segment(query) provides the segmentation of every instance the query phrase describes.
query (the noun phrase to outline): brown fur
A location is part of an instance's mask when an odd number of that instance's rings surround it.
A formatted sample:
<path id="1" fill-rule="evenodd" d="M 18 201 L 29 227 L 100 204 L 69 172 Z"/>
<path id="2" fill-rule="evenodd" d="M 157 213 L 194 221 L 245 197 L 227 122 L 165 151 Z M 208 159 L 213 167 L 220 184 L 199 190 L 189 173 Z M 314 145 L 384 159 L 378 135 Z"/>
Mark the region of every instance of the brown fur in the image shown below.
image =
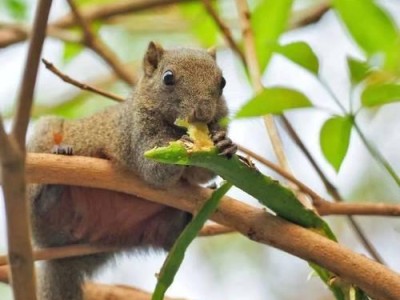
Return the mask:
<path id="1" fill-rule="evenodd" d="M 178 118 L 204 122 L 214 129 L 218 128 L 218 121 L 228 113 L 221 89 L 222 74 L 215 61 L 215 54 L 201 50 L 185 49 L 166 50 L 151 42 L 143 62 L 144 74 L 131 96 L 125 103 L 116 105 L 90 117 L 78 120 L 66 120 L 54 117 L 47 117 L 40 120 L 28 145 L 29 152 L 49 153 L 62 137 L 62 143 L 72 147 L 74 155 L 80 155 L 107 158 L 117 165 L 135 172 L 155 188 L 167 188 L 182 180 L 195 184 L 207 182 L 215 176 L 210 171 L 200 168 L 161 164 L 147 159 L 142 155 L 145 151 L 157 146 L 161 146 L 182 137 L 184 130 L 175 126 L 174 122 Z M 89 243 L 107 245 L 116 245 L 130 249 L 169 249 L 191 217 L 188 213 L 121 193 L 84 187 L 53 185 L 30 185 L 29 190 L 32 205 L 34 234 L 36 243 L 41 246 L 56 246 L 75 243 Z M 45 262 L 40 278 L 40 295 L 42 300 L 82 300 L 81 284 L 85 275 L 90 275 L 111 257 L 108 254 Z M 175 85 L 166 85 L 162 80 L 167 69 L 174 73 Z"/>

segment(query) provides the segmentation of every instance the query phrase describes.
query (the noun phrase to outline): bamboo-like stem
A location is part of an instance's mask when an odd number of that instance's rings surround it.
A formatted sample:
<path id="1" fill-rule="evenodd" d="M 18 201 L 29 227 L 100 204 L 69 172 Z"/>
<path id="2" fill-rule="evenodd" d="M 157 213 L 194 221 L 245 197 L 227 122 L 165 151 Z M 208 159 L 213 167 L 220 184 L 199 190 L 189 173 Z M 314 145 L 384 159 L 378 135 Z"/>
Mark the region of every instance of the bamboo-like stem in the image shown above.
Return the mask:
<path id="1" fill-rule="evenodd" d="M 242 32 L 245 48 L 245 52 L 246 64 L 248 68 L 252 84 L 256 93 L 260 93 L 263 89 L 260 70 L 256 52 L 254 36 L 251 26 L 250 19 L 251 15 L 248 7 L 247 0 L 236 0 Z M 292 173 L 284 149 L 283 144 L 273 117 L 272 115 L 265 115 L 263 118 L 273 149 L 280 166 L 289 173 Z M 298 194 L 297 196 L 304 206 L 310 207 L 310 203 L 304 194 Z"/>

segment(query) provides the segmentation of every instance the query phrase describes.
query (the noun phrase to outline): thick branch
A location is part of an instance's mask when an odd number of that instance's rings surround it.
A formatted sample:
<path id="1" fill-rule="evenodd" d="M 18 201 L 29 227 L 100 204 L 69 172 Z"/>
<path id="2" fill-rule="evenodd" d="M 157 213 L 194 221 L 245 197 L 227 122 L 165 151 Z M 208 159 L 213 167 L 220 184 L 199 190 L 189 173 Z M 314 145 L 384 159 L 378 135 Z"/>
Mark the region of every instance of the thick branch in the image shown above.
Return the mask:
<path id="1" fill-rule="evenodd" d="M 380 299 L 400 299 L 400 276 L 389 269 L 371 260 L 325 238 L 311 231 L 266 213 L 263 209 L 258 209 L 232 199 L 226 196 L 222 201 L 217 213 L 213 216 L 213 220 L 223 225 L 231 227 L 248 237 L 258 242 L 268 244 L 306 260 L 314 262 L 330 270 L 345 280 L 352 282 L 366 291 L 373 297 Z M 28 158 L 27 173 L 30 182 L 77 185 L 109 189 L 136 195 L 140 197 L 188 211 L 196 211 L 209 197 L 210 191 L 191 186 L 183 185 L 167 191 L 153 189 L 138 179 L 136 175 L 115 169 L 110 162 L 94 158 L 80 157 L 69 157 L 41 154 L 30 154 Z"/>

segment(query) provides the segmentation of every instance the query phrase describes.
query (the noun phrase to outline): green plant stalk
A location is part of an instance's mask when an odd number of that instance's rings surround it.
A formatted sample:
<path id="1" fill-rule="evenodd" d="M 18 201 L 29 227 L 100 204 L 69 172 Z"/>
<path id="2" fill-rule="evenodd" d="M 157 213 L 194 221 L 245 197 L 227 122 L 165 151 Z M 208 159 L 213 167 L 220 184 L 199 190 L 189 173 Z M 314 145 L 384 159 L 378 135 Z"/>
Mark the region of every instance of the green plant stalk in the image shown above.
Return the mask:
<path id="1" fill-rule="evenodd" d="M 170 163 L 184 165 L 190 165 L 207 168 L 213 171 L 224 179 L 256 198 L 264 205 L 271 209 L 280 217 L 304 227 L 309 228 L 334 241 L 338 241 L 326 222 L 318 216 L 315 212 L 304 207 L 291 190 L 287 189 L 280 185 L 278 181 L 272 179 L 262 174 L 256 169 L 245 164 L 235 155 L 231 159 L 218 155 L 215 148 L 207 151 L 201 151 L 191 152 L 187 151 L 184 144 L 181 141 L 172 142 L 166 147 L 155 148 L 145 153 L 145 157 L 165 163 Z M 310 265 L 331 290 L 337 299 L 345 300 L 350 288 L 331 284 L 331 279 L 336 277 L 334 274 L 323 268 L 312 263 Z M 364 295 L 363 291 L 357 289 L 359 295 Z"/>
<path id="2" fill-rule="evenodd" d="M 369 142 L 364 134 L 356 122 L 354 118 L 353 119 L 353 126 L 360 137 L 362 141 L 374 159 L 382 165 L 397 184 L 399 187 L 400 185 L 400 178 L 396 173 L 389 163 L 377 149 Z"/>
<path id="3" fill-rule="evenodd" d="M 152 300 L 162 300 L 168 288 L 172 283 L 177 272 L 184 258 L 185 252 L 191 242 L 194 240 L 205 223 L 215 211 L 221 199 L 228 191 L 231 188 L 232 184 L 225 182 L 221 187 L 214 191 L 210 198 L 203 206 L 200 210 L 194 217 L 181 234 L 171 249 L 164 263 L 160 272 L 155 290 L 152 296 Z"/>

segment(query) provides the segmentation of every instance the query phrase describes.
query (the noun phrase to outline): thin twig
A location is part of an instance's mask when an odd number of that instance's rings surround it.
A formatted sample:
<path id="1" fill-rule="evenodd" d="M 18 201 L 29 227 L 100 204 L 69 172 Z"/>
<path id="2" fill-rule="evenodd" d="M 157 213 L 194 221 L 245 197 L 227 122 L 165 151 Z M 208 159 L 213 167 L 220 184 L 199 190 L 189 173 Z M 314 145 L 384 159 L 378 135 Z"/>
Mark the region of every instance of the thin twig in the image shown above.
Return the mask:
<path id="1" fill-rule="evenodd" d="M 242 61 L 244 65 L 246 64 L 246 60 L 243 52 L 239 47 L 235 41 L 233 37 L 232 33 L 228 26 L 225 23 L 220 17 L 212 5 L 210 0 L 202 0 L 205 8 L 211 17 L 219 28 L 222 34 L 230 48 L 238 55 Z"/>
<path id="2" fill-rule="evenodd" d="M 139 0 L 135 1 L 122 1 L 101 5 L 94 5 L 82 9 L 81 13 L 84 18 L 91 21 L 101 20 L 102 21 L 106 21 L 111 18 L 119 16 L 123 16 L 131 13 L 143 11 L 155 8 L 162 7 L 179 3 L 187 3 L 196 1 L 198 0 Z M 328 3 L 324 3 L 294 14 L 289 26 L 290 29 L 293 29 L 308 25 L 318 21 L 329 7 Z M 28 27 L 24 30 L 15 30 L 12 28 L 0 28 L 0 48 L 6 47 L 23 41 L 27 39 L 31 31 Z M 68 28 L 76 25 L 76 20 L 72 14 L 68 14 L 49 25 L 51 27 L 59 29 Z M 69 34 L 60 32 L 56 33 L 49 30 L 49 35 L 60 38 L 63 40 L 76 42 L 76 39 L 69 40 Z"/>
<path id="3" fill-rule="evenodd" d="M 34 257 L 33 255 L 35 261 L 50 260 L 71 257 L 81 256 L 100 253 L 117 251 L 119 248 L 114 247 L 98 246 L 82 244 L 83 245 L 72 245 L 59 247 L 55 247 L 39 249 L 34 251 Z M 8 256 L 0 256 L 0 266 L 7 265 L 8 263 Z"/>
<path id="4" fill-rule="evenodd" d="M 113 51 L 98 37 L 92 31 L 88 22 L 81 14 L 79 10 L 75 4 L 73 0 L 67 0 L 73 14 L 76 19 L 77 23 L 81 26 L 84 36 L 84 44 L 88 47 L 103 59 L 123 81 L 133 86 L 137 81 L 137 79 L 134 74 L 126 69 L 124 65 Z"/>
<path id="5" fill-rule="evenodd" d="M 310 25 L 315 23 L 319 21 L 326 12 L 328 12 L 331 7 L 331 1 L 327 1 L 323 2 L 310 7 L 300 11 L 294 14 L 290 20 L 289 25 L 289 29 L 295 29 Z"/>
<path id="6" fill-rule="evenodd" d="M 122 249 L 119 247 L 102 246 L 98 245 L 83 244 L 81 245 L 69 245 L 58 247 L 54 247 L 38 249 L 33 252 L 33 257 L 35 261 L 50 260 L 71 257 L 81 256 L 93 254 L 111 252 L 115 252 Z M 235 232 L 235 230 L 231 228 L 217 224 L 213 224 L 204 226 L 199 233 L 199 237 L 207 237 L 219 235 L 229 233 Z M 0 266 L 8 265 L 9 261 L 8 257 L 5 255 L 0 255 Z"/>
<path id="7" fill-rule="evenodd" d="M 122 97 L 113 93 L 102 90 L 98 88 L 85 83 L 80 82 L 63 73 L 58 69 L 50 62 L 45 59 L 42 59 L 42 62 L 45 64 L 46 68 L 56 75 L 65 82 L 73 85 L 83 90 L 89 91 L 100 95 L 118 102 L 123 102 L 125 99 Z"/>
<path id="8" fill-rule="evenodd" d="M 305 155 L 319 176 L 329 194 L 332 196 L 335 201 L 339 202 L 343 202 L 343 198 L 340 194 L 336 187 L 332 184 L 319 166 L 316 161 L 306 147 L 289 121 L 285 116 L 282 116 L 281 119 L 289 135 L 292 139 L 298 146 Z M 349 221 L 365 248 L 370 254 L 374 259 L 382 264 L 386 264 L 383 259 L 374 246 L 368 239 L 357 222 L 352 216 L 348 216 Z"/>
<path id="9" fill-rule="evenodd" d="M 356 215 L 381 216 L 400 216 L 400 204 L 374 203 L 358 203 L 336 202 L 328 202 L 324 201 L 319 204 L 316 208 L 319 214 L 324 215 L 349 215 L 347 216 Z"/>
<path id="10" fill-rule="evenodd" d="M 358 134 L 361 140 L 373 158 L 383 166 L 392 179 L 396 182 L 397 186 L 399 186 L 400 188 L 400 178 L 399 176 L 390 164 L 386 159 L 374 145 L 369 141 L 368 140 L 357 123 L 355 119 L 353 121 L 353 126 L 355 130 Z"/>
<path id="11" fill-rule="evenodd" d="M 93 5 L 89 7 L 83 9 L 81 15 L 86 19 L 92 21 L 100 20 L 105 21 L 111 18 L 119 16 L 123 16 L 131 13 L 143 11 L 171 5 L 181 3 L 188 3 L 193 2 L 199 0 L 137 0 L 133 1 L 129 0 L 127 1 L 120 1 L 113 3 L 109 3 L 102 5 Z M 73 14 L 68 14 L 51 24 L 60 27 L 65 28 L 77 25 L 77 20 L 75 19 Z"/>

